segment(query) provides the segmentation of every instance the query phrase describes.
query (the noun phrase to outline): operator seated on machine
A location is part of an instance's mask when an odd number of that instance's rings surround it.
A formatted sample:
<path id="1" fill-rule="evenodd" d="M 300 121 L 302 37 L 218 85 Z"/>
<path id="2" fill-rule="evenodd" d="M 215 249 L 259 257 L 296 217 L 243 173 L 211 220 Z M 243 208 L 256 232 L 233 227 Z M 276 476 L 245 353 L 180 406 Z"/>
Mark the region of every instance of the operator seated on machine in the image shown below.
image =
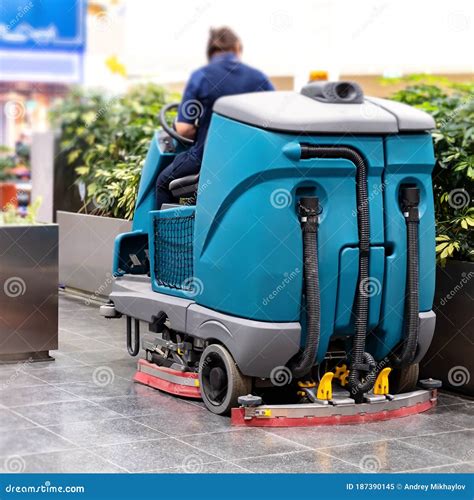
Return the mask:
<path id="1" fill-rule="evenodd" d="M 222 27 L 217 29 L 211 29 L 207 47 L 208 64 L 193 72 L 186 86 L 175 125 L 176 132 L 182 136 L 194 140 L 194 144 L 186 151 L 176 156 L 173 162 L 159 173 L 156 184 L 156 193 L 157 209 L 161 208 L 162 204 L 175 201 L 168 187 L 170 182 L 175 179 L 199 173 L 202 159 L 205 141 L 211 118 L 213 105 L 218 98 L 229 95 L 260 91 L 274 90 L 273 86 L 266 75 L 258 70 L 244 64 L 240 61 L 242 46 L 240 39 L 230 28 Z"/>

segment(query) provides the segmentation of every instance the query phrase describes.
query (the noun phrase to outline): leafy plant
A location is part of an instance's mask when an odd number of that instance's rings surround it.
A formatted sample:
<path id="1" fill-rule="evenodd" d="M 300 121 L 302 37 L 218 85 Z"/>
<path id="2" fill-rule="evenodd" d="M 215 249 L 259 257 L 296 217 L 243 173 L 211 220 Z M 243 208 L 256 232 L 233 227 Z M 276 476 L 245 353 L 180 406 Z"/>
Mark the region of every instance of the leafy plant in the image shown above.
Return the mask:
<path id="1" fill-rule="evenodd" d="M 162 106 L 174 96 L 167 95 L 163 88 L 153 84 L 136 86 L 122 96 L 108 97 L 98 91 L 88 92 L 74 91 L 52 110 L 52 121 L 61 129 L 61 147 L 67 151 L 67 162 L 77 173 L 77 183 L 85 187 L 84 211 L 99 215 L 109 215 L 130 219 L 133 215 L 141 171 L 151 138 L 158 125 L 157 118 Z"/>
<path id="2" fill-rule="evenodd" d="M 433 134 L 436 162 L 433 174 L 433 183 L 437 229 L 437 243 L 436 250 L 438 259 L 443 266 L 447 259 L 474 261 L 473 241 L 474 209 L 471 202 L 474 184 L 474 84 L 450 84 L 448 90 L 432 83 L 418 83 L 395 93 L 392 99 L 409 104 L 430 113 L 436 121 L 436 129 Z"/>
<path id="3" fill-rule="evenodd" d="M 15 177 L 11 174 L 10 170 L 14 168 L 16 164 L 14 157 L 10 156 L 0 156 L 0 181 L 6 181 L 14 178 Z"/>
<path id="4" fill-rule="evenodd" d="M 0 211 L 0 225 L 8 224 L 17 225 L 33 225 L 37 223 L 37 214 L 42 202 L 42 198 L 38 197 L 35 202 L 28 206 L 27 209 L 26 215 L 23 216 L 18 214 L 15 206 L 11 205 L 8 206 L 5 211 Z"/>

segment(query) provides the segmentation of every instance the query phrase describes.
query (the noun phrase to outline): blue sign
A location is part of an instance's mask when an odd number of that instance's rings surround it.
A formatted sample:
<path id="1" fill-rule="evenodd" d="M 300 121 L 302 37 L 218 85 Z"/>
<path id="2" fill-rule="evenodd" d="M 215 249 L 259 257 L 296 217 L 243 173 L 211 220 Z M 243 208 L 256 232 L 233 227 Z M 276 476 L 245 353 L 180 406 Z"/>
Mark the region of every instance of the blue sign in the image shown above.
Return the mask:
<path id="1" fill-rule="evenodd" d="M 0 0 L 0 49 L 16 49 L 40 51 L 70 51 L 78 53 L 83 53 L 85 46 L 85 0 Z"/>

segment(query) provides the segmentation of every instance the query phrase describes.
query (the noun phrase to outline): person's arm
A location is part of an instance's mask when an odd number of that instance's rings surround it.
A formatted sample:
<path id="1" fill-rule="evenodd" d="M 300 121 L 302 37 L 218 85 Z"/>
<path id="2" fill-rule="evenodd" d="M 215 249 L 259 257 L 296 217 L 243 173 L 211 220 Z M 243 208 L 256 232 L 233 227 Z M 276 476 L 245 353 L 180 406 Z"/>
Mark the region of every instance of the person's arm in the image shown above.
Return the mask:
<path id="1" fill-rule="evenodd" d="M 263 76 L 263 80 L 261 86 L 261 90 L 264 91 L 274 91 L 275 89 L 274 85 L 272 83 L 268 78 L 266 75 L 261 75 Z"/>
<path id="2" fill-rule="evenodd" d="M 186 86 L 178 112 L 178 116 L 175 125 L 175 130 L 181 135 L 190 139 L 194 139 L 197 129 L 197 123 L 203 112 L 203 107 L 199 100 L 200 94 L 200 88 L 201 76 L 199 72 L 194 72 L 191 76 Z"/>

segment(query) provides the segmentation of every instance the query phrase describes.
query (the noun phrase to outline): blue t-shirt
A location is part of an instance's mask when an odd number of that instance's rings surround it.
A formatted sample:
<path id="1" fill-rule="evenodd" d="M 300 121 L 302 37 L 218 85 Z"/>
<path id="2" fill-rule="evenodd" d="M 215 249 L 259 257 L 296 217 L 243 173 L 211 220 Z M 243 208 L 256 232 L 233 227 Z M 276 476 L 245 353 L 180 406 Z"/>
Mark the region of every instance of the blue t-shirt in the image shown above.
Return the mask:
<path id="1" fill-rule="evenodd" d="M 193 72 L 186 86 L 178 113 L 178 121 L 193 124 L 198 120 L 198 128 L 195 143 L 189 150 L 197 159 L 202 159 L 204 145 L 211 119 L 213 105 L 218 98 L 223 96 L 260 91 L 274 90 L 273 86 L 265 74 L 256 69 L 244 64 L 232 53 L 216 54 L 208 64 Z"/>

